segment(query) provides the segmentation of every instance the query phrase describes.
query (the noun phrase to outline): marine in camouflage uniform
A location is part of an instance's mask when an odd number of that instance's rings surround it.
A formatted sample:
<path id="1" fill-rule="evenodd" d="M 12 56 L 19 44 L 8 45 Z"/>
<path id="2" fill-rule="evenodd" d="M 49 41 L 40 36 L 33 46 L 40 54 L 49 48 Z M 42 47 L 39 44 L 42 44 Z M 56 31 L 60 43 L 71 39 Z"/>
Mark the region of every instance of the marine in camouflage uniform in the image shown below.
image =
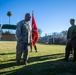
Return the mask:
<path id="1" fill-rule="evenodd" d="M 17 40 L 16 53 L 16 58 L 18 65 L 20 62 L 20 60 L 23 52 L 23 60 L 25 64 L 27 63 L 28 55 L 28 44 L 31 44 L 32 40 L 32 36 L 31 33 L 32 35 L 31 30 L 32 30 L 31 26 L 28 21 L 30 21 L 31 16 L 29 15 L 31 14 L 27 13 L 25 15 L 25 19 L 20 21 L 17 25 L 16 34 Z"/>

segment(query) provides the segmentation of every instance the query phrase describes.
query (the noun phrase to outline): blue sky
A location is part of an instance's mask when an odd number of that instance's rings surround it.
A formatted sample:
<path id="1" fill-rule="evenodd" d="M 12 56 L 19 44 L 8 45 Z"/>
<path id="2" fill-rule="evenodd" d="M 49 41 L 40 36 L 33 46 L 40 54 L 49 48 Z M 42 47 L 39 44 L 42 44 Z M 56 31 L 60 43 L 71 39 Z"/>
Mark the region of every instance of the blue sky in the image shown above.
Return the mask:
<path id="1" fill-rule="evenodd" d="M 70 25 L 69 21 L 72 17 L 73 18 L 76 20 L 76 0 L 0 0 L 0 23 L 4 24 L 8 24 L 9 22 L 7 14 L 8 11 L 11 11 L 12 13 L 11 20 L 11 24 L 17 24 L 17 22 L 23 19 L 24 19 L 24 17 L 25 13 L 29 12 L 32 16 L 32 11 L 34 11 L 34 15 L 37 25 L 37 27 L 41 29 L 42 31 L 42 35 L 43 37 L 46 33 L 49 34 L 55 32 L 60 32 L 64 30 L 67 30 L 68 29 Z M 30 22 L 31 24 L 31 21 Z"/>

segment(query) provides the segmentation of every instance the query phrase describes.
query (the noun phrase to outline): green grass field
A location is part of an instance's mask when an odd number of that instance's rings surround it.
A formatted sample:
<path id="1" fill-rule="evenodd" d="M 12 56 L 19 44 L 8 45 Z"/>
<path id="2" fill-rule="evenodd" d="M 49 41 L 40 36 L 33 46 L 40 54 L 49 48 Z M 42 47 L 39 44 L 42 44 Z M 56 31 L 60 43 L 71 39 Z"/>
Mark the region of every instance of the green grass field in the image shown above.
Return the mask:
<path id="1" fill-rule="evenodd" d="M 69 62 L 65 62 L 61 60 L 64 58 L 65 52 L 65 45 L 55 45 L 41 44 L 37 44 L 38 52 L 35 52 L 34 48 L 32 53 L 31 51 L 30 53 L 30 47 L 29 50 L 29 54 L 28 65 L 26 65 L 20 64 L 22 65 L 18 66 L 17 67 L 15 57 L 16 53 L 15 55 L 16 49 L 15 50 L 16 46 L 16 42 L 0 41 L 0 75 L 76 75 L 76 63 L 74 63 L 72 62 L 73 56 L 71 55 L 69 59 Z M 21 64 L 22 62 L 22 61 L 21 59 Z"/>

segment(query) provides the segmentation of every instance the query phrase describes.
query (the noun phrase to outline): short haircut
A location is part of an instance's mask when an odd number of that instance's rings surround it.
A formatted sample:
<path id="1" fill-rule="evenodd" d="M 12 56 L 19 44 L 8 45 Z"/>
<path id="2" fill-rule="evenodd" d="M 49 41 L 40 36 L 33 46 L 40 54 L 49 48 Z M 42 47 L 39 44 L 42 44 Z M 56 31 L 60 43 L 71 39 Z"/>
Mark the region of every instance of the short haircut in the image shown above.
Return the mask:
<path id="1" fill-rule="evenodd" d="M 75 19 L 70 19 L 70 21 L 73 20 L 71 21 L 75 21 Z"/>
<path id="2" fill-rule="evenodd" d="M 26 13 L 25 16 L 30 15 L 30 13 Z"/>

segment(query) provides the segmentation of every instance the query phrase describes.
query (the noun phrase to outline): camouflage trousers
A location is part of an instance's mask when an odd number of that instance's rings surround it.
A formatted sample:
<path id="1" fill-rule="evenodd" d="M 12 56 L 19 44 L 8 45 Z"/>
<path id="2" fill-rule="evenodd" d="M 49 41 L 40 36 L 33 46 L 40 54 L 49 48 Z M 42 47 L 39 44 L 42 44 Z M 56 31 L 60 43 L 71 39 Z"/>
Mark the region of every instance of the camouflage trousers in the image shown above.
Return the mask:
<path id="1" fill-rule="evenodd" d="M 16 52 L 16 60 L 19 61 L 20 61 L 22 54 L 23 52 L 23 60 L 27 61 L 28 57 L 28 45 L 26 43 L 18 42 L 17 41 Z"/>

